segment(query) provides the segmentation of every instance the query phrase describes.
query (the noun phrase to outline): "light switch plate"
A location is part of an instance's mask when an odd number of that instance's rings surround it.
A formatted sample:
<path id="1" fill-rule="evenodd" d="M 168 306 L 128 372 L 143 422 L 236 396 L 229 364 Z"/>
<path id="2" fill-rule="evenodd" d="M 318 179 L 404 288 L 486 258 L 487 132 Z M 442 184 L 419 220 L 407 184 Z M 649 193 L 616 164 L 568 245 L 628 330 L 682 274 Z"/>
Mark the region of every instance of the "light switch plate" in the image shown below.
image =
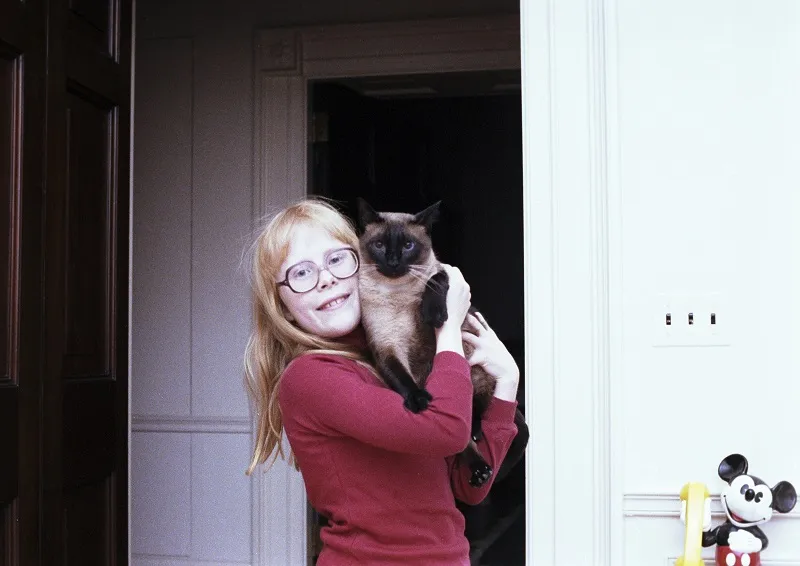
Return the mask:
<path id="1" fill-rule="evenodd" d="M 725 295 L 719 292 L 712 293 L 660 293 L 654 297 L 651 310 L 651 323 L 654 347 L 695 346 L 729 346 L 730 311 Z"/>

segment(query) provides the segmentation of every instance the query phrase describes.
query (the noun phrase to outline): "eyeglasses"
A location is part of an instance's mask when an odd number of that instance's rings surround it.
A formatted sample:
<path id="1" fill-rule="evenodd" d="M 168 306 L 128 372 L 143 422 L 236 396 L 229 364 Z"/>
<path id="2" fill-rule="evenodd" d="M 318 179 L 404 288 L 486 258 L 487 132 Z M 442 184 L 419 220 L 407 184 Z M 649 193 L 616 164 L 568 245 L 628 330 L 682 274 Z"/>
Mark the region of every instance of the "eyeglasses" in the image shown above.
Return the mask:
<path id="1" fill-rule="evenodd" d="M 284 280 L 276 283 L 280 286 L 286 286 L 296 293 L 305 293 L 315 288 L 318 284 L 320 272 L 325 269 L 338 279 L 345 279 L 354 275 L 359 270 L 359 259 L 354 249 L 347 247 L 328 252 L 324 260 L 325 264 L 323 268 L 310 261 L 301 262 L 288 268 Z"/>

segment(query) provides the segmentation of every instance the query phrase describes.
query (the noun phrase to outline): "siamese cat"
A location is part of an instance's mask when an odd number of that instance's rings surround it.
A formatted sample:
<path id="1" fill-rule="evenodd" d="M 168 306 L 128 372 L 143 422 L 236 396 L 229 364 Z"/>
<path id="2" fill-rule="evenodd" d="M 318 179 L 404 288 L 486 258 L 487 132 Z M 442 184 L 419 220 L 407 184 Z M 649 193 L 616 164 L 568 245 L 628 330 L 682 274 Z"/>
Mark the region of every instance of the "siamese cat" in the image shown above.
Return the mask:
<path id="1" fill-rule="evenodd" d="M 360 225 L 363 231 L 359 239 L 361 268 L 358 275 L 363 324 L 370 349 L 375 359 L 376 369 L 387 385 L 404 397 L 404 405 L 415 413 L 426 409 L 432 398 L 425 385 L 436 351 L 435 328 L 441 327 L 448 317 L 446 299 L 449 286 L 447 274 L 441 267 L 432 247 L 431 229 L 439 214 L 440 201 L 416 214 L 389 212 L 376 212 L 364 199 L 358 199 Z M 470 485 L 482 486 L 494 473 L 480 454 L 476 443 L 481 437 L 481 418 L 494 392 L 496 380 L 477 365 L 470 368 L 474 392 L 473 401 L 472 438 L 460 456 L 471 469 Z M 515 419 L 519 432 L 498 474 L 498 480 L 519 460 L 527 443 L 528 431 L 522 414 L 518 409 Z M 466 341 L 463 345 L 468 358 L 473 349 Z M 466 320 L 461 328 L 469 330 Z"/>

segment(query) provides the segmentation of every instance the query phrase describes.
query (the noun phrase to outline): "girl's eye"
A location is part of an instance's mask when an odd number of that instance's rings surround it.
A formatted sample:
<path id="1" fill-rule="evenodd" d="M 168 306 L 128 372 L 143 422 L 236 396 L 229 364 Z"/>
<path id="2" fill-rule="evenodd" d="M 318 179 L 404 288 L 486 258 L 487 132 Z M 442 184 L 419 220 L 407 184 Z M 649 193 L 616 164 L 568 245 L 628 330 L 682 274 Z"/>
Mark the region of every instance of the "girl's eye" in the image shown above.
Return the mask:
<path id="1" fill-rule="evenodd" d="M 406 241 L 404 245 L 404 249 L 406 250 L 410 250 L 413 249 L 414 245 L 415 244 L 411 241 Z"/>
<path id="2" fill-rule="evenodd" d="M 304 263 L 296 266 L 290 271 L 289 275 L 289 279 L 294 280 L 300 280 L 312 276 L 314 272 L 315 268 L 308 264 Z"/>
<path id="3" fill-rule="evenodd" d="M 329 265 L 334 265 L 341 262 L 343 258 L 344 257 L 340 254 L 336 254 L 336 255 L 331 256 L 328 261 Z"/>

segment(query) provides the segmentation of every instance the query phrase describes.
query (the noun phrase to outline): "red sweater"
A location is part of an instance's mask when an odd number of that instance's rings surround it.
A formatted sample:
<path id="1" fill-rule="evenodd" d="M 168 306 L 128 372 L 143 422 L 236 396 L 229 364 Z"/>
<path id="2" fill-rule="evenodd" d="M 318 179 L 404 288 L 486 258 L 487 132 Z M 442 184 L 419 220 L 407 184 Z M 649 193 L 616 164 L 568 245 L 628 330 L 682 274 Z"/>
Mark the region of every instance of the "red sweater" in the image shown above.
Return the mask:
<path id="1" fill-rule="evenodd" d="M 478 489 L 469 485 L 470 470 L 453 457 L 465 447 L 470 437 L 472 390 L 469 366 L 464 357 L 450 351 L 437 354 L 426 386 L 433 398 L 427 409 L 415 415 L 404 407 L 402 397 L 387 387 L 365 367 L 336 355 L 309 354 L 292 361 L 280 381 L 279 400 L 286 434 L 303 476 L 309 500 L 316 510 L 329 519 L 329 526 L 321 529 L 323 548 L 317 566 L 413 564 L 418 565 L 468 565 L 469 546 L 464 534 L 464 518 L 455 506 L 454 496 L 467 504 L 478 504 L 490 490 L 491 481 Z M 517 404 L 493 398 L 482 423 L 485 438 L 478 445 L 487 462 L 497 471 L 517 431 L 513 421 Z"/>

